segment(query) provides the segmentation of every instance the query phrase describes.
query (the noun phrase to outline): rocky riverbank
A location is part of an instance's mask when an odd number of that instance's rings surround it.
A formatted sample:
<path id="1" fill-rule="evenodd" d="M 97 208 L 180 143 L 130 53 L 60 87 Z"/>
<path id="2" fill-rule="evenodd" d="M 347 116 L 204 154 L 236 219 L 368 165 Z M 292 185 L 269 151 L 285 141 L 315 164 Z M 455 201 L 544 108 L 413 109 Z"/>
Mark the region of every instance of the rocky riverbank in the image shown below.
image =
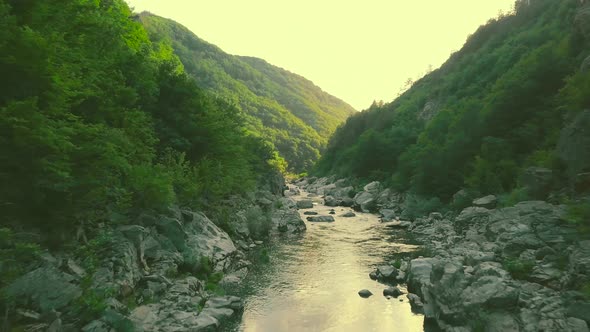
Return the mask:
<path id="1" fill-rule="evenodd" d="M 210 331 L 218 329 L 222 323 L 242 310 L 242 301 L 239 297 L 223 295 L 223 286 L 240 283 L 251 265 L 249 253 L 264 243 L 254 239 L 252 233 L 261 221 L 252 218 L 263 218 L 270 223 L 272 237 L 281 234 L 297 234 L 305 231 L 305 223 L 301 220 L 293 200 L 261 190 L 250 201 L 236 205 L 229 220 L 232 236 L 201 212 L 172 208 L 165 214 L 144 214 L 132 222 L 119 226 L 104 226 L 90 242 L 77 244 L 77 248 L 55 252 L 44 252 L 29 272 L 23 275 L 2 290 L 7 309 L 1 330 L 9 331 L 17 327 L 29 331 L 75 331 L 96 332 L 119 331 Z"/>
<path id="2" fill-rule="evenodd" d="M 383 271 L 377 270 L 370 276 L 391 284 L 406 283 L 413 310 L 424 314 L 425 321 L 446 331 L 587 331 L 590 323 L 590 241 L 580 236 L 575 228 L 565 221 L 565 207 L 541 201 L 521 202 L 512 207 L 496 208 L 496 199 L 492 195 L 474 200 L 471 207 L 464 208 L 459 215 L 434 213 L 408 221 L 398 220 L 409 207 L 410 197 L 382 187 L 380 183 L 373 182 L 365 186 L 362 191 L 356 192 L 346 179 L 322 178 L 308 178 L 296 183 L 307 191 L 324 197 L 325 204 L 331 206 L 351 206 L 360 211 L 380 213 L 383 221 L 407 229 L 409 235 L 414 236 L 423 244 L 424 257 L 394 262 Z"/>

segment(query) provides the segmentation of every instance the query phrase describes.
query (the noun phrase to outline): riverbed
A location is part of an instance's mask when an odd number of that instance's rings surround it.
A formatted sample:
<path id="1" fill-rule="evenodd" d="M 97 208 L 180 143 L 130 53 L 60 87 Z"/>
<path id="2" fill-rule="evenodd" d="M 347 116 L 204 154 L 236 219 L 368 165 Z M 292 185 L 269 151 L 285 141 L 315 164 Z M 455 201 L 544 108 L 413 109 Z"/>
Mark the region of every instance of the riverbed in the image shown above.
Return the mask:
<path id="1" fill-rule="evenodd" d="M 423 331 L 423 316 L 412 313 L 407 299 L 404 294 L 398 298 L 387 298 L 381 293 L 389 286 L 370 279 L 368 275 L 379 265 L 387 264 L 390 260 L 416 250 L 417 246 L 409 243 L 402 230 L 396 230 L 379 221 L 378 215 L 355 212 L 355 217 L 345 218 L 340 215 L 353 210 L 349 208 L 324 206 L 321 198 L 302 191 L 300 195 L 291 197 L 295 200 L 314 199 L 313 209 L 300 209 L 299 214 L 306 220 L 305 211 L 313 211 L 321 215 L 328 215 L 331 209 L 335 210 L 335 222 L 306 222 L 307 231 L 300 236 L 274 238 L 260 248 L 268 253 L 268 261 L 255 264 L 239 289 L 230 292 L 243 297 L 245 306 L 241 319 L 225 326 L 227 331 L 261 332 L 302 331 Z M 374 295 L 368 298 L 361 298 L 357 292 L 362 289 L 369 289 Z"/>

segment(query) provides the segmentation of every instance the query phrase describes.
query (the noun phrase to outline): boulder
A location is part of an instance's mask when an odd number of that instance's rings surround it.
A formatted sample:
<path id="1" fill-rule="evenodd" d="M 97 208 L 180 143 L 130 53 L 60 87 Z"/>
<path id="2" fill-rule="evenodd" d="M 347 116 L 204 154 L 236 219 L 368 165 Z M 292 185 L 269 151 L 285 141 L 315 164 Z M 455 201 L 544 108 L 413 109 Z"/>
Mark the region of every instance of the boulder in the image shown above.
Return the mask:
<path id="1" fill-rule="evenodd" d="M 338 200 L 332 196 L 326 196 L 324 199 L 324 205 L 332 207 L 334 207 L 339 205 L 339 200 Z"/>
<path id="2" fill-rule="evenodd" d="M 396 298 L 405 293 L 402 291 L 397 287 L 390 287 L 383 290 L 383 295 L 386 296 L 390 296 Z"/>
<path id="3" fill-rule="evenodd" d="M 37 310 L 43 313 L 63 308 L 82 295 L 82 291 L 77 284 L 76 278 L 71 275 L 64 273 L 51 265 L 46 267 L 41 267 L 26 274 L 17 279 L 3 290 L 4 293 L 15 301 L 19 305 L 25 307 L 32 305 L 32 309 Z"/>
<path id="4" fill-rule="evenodd" d="M 390 265 L 382 265 L 384 266 L 379 266 L 376 271 L 377 273 L 378 279 L 384 281 L 395 281 L 396 278 L 399 272 L 396 268 Z"/>
<path id="5" fill-rule="evenodd" d="M 418 295 L 411 293 L 407 293 L 407 297 L 410 303 L 412 312 L 420 314 L 424 314 L 424 305 L 421 299 Z"/>
<path id="6" fill-rule="evenodd" d="M 363 190 L 366 192 L 373 193 L 371 194 L 375 195 L 381 190 L 381 186 L 380 182 L 376 181 L 374 181 L 364 186 Z"/>
<path id="7" fill-rule="evenodd" d="M 312 211 L 306 211 L 302 214 L 307 215 L 318 215 L 318 212 Z"/>
<path id="8" fill-rule="evenodd" d="M 319 216 L 307 217 L 306 219 L 311 222 L 334 222 L 335 220 L 333 216 L 329 215 L 330 216 Z"/>
<path id="9" fill-rule="evenodd" d="M 480 207 L 488 209 L 492 209 L 496 207 L 497 201 L 497 197 L 494 195 L 490 195 L 483 197 L 473 200 L 472 204 L 477 207 Z"/>
<path id="10" fill-rule="evenodd" d="M 422 294 L 422 287 L 430 284 L 430 275 L 432 271 L 433 265 L 437 260 L 433 258 L 417 258 L 410 261 L 407 274 L 408 284 L 408 291 L 418 294 Z"/>
<path id="11" fill-rule="evenodd" d="M 350 211 L 345 213 L 339 216 L 341 217 L 350 218 L 352 217 L 356 217 L 356 214 L 354 212 Z"/>
<path id="12" fill-rule="evenodd" d="M 291 209 L 283 209 L 279 210 L 275 210 L 272 215 L 272 220 L 275 225 L 280 232 L 284 233 L 299 234 L 305 231 L 306 227 L 305 223 L 302 219 L 297 210 Z M 306 211 L 305 214 L 309 214 L 309 211 Z M 312 212 L 316 215 L 318 213 Z"/>
<path id="13" fill-rule="evenodd" d="M 363 289 L 358 292 L 359 296 L 364 297 L 362 298 L 367 298 L 373 295 L 373 293 L 367 289 Z"/>
<path id="14" fill-rule="evenodd" d="M 392 209 L 381 209 L 379 212 L 381 217 L 381 221 L 387 222 L 392 221 L 396 219 L 396 211 Z"/>
<path id="15" fill-rule="evenodd" d="M 357 193 L 353 199 L 354 202 L 353 207 L 357 210 L 359 210 L 366 213 L 371 212 L 376 208 L 376 202 L 374 194 L 373 194 L 369 192 L 364 191 Z"/>
<path id="16" fill-rule="evenodd" d="M 300 209 L 306 209 L 313 208 L 313 201 L 311 200 L 300 200 L 302 201 L 297 201 L 297 208 Z"/>

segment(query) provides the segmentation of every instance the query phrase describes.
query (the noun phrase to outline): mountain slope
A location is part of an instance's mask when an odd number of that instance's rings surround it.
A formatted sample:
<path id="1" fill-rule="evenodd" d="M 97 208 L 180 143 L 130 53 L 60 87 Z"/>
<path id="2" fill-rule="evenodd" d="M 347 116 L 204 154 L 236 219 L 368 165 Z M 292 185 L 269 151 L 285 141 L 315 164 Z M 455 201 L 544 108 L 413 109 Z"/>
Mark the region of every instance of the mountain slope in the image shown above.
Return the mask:
<path id="1" fill-rule="evenodd" d="M 523 176 L 534 167 L 541 167 L 553 174 L 550 186 L 565 186 L 564 177 L 571 182 L 575 174 L 588 170 L 590 147 L 586 146 L 575 154 L 556 147 L 570 146 L 564 127 L 574 123 L 584 123 L 579 117 L 584 117 L 583 110 L 590 108 L 590 71 L 579 69 L 582 63 L 589 63 L 590 30 L 589 7 L 574 0 L 562 1 L 536 0 L 517 2 L 515 14 L 492 20 L 469 37 L 463 48 L 451 56 L 443 66 L 415 83 L 409 90 L 393 102 L 380 106 L 376 105 L 350 118 L 334 135 L 316 169 L 317 174 L 336 174 L 370 180 L 381 180 L 401 191 L 407 191 L 447 201 L 461 188 L 480 194 L 512 192 L 512 200 L 535 194 L 524 190 Z"/>
<path id="2" fill-rule="evenodd" d="M 199 86 L 214 93 L 242 110 L 249 128 L 274 144 L 281 154 L 289 163 L 291 171 L 301 171 L 307 169 L 317 160 L 329 137 L 340 123 L 353 113 L 354 109 L 344 102 L 326 93 L 309 81 L 285 70 L 271 65 L 260 59 L 229 55 L 217 47 L 202 40 L 189 30 L 176 22 L 147 13 L 141 13 L 139 19 L 149 33 L 153 43 L 170 43 L 187 71 L 196 81 Z"/>

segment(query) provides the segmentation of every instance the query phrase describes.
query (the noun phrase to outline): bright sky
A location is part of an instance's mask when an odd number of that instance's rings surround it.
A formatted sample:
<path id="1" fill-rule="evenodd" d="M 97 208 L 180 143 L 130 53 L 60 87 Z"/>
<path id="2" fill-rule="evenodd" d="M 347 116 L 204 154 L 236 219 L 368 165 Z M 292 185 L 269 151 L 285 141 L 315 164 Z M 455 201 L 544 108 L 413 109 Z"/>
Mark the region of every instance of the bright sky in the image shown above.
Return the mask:
<path id="1" fill-rule="evenodd" d="M 416 79 L 422 77 L 430 65 L 437 69 L 455 51 L 460 49 L 469 34 L 502 11 L 507 12 L 511 10 L 515 0 L 301 0 L 294 1 L 259 0 L 126 0 L 137 12 L 146 10 L 160 16 L 170 18 L 186 26 L 201 38 L 219 47 L 230 54 L 254 56 L 264 59 L 270 63 L 306 77 L 324 90 L 344 100 L 359 110 L 367 108 L 374 99 L 388 102 L 394 99 L 408 78 Z"/>

